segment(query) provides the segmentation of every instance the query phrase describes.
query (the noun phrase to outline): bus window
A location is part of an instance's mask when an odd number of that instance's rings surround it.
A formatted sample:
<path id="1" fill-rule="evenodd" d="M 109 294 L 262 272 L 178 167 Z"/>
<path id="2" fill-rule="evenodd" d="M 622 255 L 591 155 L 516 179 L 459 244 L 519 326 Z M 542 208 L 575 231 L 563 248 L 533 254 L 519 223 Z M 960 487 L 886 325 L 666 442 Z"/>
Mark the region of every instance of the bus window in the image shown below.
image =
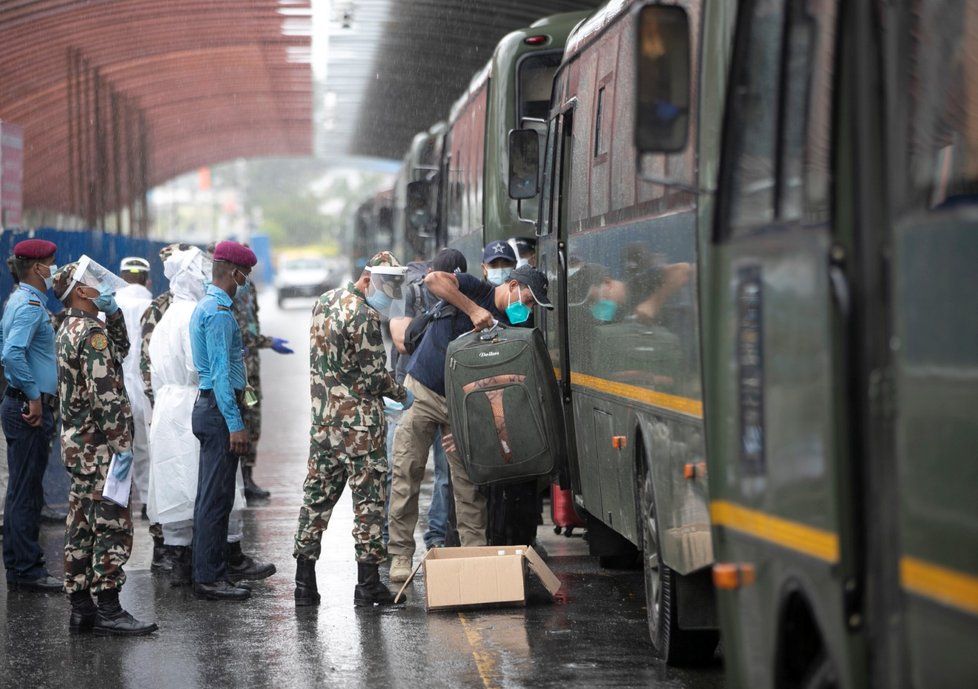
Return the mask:
<path id="1" fill-rule="evenodd" d="M 748 54 L 732 86 L 736 95 L 734 104 L 736 120 L 742 128 L 737 139 L 736 165 L 733 171 L 730 222 L 735 235 L 740 228 L 752 228 L 772 222 L 775 216 L 775 200 L 776 151 L 779 103 L 779 64 L 781 57 L 783 18 L 783 2 L 779 0 L 759 0 L 754 5 L 750 25 L 750 39 L 744 43 Z"/>
<path id="2" fill-rule="evenodd" d="M 595 124 L 594 147 L 593 156 L 597 157 L 606 151 L 602 136 L 602 119 L 604 107 L 604 103 L 605 87 L 603 86 L 598 90 L 595 111 Z"/>
<path id="3" fill-rule="evenodd" d="M 519 67 L 518 117 L 517 122 L 522 126 L 522 120 L 528 118 L 545 119 L 548 114 L 554 74 L 561 60 L 562 51 L 531 54 L 522 60 Z"/>
<path id="4" fill-rule="evenodd" d="M 914 207 L 938 208 L 961 202 L 978 203 L 978 37 L 978 4 L 964 0 L 958 0 L 931 6 L 923 4 L 915 15 L 916 25 L 910 33 L 912 37 L 911 53 L 909 142 L 910 200 Z"/>

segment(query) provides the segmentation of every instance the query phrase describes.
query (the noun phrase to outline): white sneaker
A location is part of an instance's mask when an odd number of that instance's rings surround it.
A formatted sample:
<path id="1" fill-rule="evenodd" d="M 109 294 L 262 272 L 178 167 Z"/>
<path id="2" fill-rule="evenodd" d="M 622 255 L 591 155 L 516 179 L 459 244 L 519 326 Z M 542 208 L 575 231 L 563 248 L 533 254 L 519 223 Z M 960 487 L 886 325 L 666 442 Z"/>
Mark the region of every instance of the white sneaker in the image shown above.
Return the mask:
<path id="1" fill-rule="evenodd" d="M 412 570 L 412 559 L 407 556 L 394 556 L 392 562 L 389 572 L 389 578 L 391 582 L 400 583 L 407 581 L 411 574 Z"/>

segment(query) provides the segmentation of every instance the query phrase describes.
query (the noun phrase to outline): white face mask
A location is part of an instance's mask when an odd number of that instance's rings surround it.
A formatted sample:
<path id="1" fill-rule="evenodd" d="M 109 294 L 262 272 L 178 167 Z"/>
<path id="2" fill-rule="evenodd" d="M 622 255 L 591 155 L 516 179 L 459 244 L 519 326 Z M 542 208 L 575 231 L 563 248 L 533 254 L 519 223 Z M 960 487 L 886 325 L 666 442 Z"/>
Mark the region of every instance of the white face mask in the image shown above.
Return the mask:
<path id="1" fill-rule="evenodd" d="M 50 266 L 47 266 L 49 272 L 47 276 L 43 278 L 44 283 L 47 290 L 51 289 L 53 285 L 53 278 L 59 267 L 55 264 L 51 264 Z"/>
<path id="2" fill-rule="evenodd" d="M 501 285 L 508 280 L 513 268 L 487 268 L 487 280 L 494 285 L 498 286 Z"/>
<path id="3" fill-rule="evenodd" d="M 520 258 L 517 260 L 516 269 L 522 268 L 521 267 L 529 265 L 528 259 Z"/>

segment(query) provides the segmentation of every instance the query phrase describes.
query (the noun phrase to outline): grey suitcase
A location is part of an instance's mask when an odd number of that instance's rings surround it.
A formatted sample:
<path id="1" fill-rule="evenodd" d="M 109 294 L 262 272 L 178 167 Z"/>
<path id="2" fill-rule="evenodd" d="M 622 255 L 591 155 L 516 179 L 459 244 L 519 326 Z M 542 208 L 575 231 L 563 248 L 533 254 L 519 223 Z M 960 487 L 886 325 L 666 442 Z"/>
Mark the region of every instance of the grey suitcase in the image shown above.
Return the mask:
<path id="1" fill-rule="evenodd" d="M 487 332 L 467 334 L 450 343 L 446 353 L 446 396 L 456 447 L 471 480 L 480 485 L 517 481 L 550 474 L 563 450 L 564 438 L 563 412 L 552 363 L 541 334 L 537 329 L 495 327 Z"/>

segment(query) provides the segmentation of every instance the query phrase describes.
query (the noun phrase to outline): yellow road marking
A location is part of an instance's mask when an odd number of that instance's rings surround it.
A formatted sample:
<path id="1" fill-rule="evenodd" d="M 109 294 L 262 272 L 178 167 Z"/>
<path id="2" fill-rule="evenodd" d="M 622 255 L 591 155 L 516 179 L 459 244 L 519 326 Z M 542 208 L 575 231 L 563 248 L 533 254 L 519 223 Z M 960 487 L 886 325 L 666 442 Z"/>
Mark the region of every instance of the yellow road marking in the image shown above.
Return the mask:
<path id="1" fill-rule="evenodd" d="M 571 370 L 571 384 L 633 400 L 696 418 L 702 418 L 703 414 L 702 401 L 694 399 L 658 392 L 634 385 L 612 381 Z"/>
<path id="2" fill-rule="evenodd" d="M 902 587 L 909 592 L 931 599 L 939 603 L 966 611 L 972 614 L 978 614 L 978 577 L 908 556 L 903 556 L 900 562 L 900 579 Z"/>
<path id="3" fill-rule="evenodd" d="M 748 508 L 726 501 L 712 501 L 710 506 L 711 518 L 713 523 L 819 559 L 829 563 L 836 563 L 839 559 L 839 542 L 837 534 Z"/>
<path id="4" fill-rule="evenodd" d="M 497 673 L 494 654 L 485 648 L 481 632 L 471 624 L 463 613 L 459 612 L 458 616 L 461 622 L 468 641 L 472 649 L 472 655 L 485 689 L 497 689 L 496 677 Z"/>

